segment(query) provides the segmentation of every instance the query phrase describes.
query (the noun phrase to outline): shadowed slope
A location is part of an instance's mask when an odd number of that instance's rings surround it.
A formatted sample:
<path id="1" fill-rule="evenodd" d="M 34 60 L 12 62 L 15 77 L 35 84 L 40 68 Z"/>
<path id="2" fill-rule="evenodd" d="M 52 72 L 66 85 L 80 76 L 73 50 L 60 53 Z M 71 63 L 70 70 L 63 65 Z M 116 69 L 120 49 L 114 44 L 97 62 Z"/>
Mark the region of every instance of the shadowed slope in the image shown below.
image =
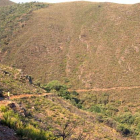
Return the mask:
<path id="1" fill-rule="evenodd" d="M 37 79 L 46 82 L 56 79 L 72 84 L 76 88 L 92 88 L 115 87 L 119 86 L 123 87 L 140 85 L 139 78 L 140 80 L 140 62 L 139 64 L 140 54 L 139 50 L 140 44 L 139 39 L 140 35 L 139 30 L 139 24 L 140 20 L 139 15 L 140 4 L 132 5 L 123 5 L 107 3 L 74 2 L 72 3 L 68 3 L 54 4 L 45 9 L 42 9 L 34 12 L 30 18 L 30 20 L 26 22 L 26 26 L 13 37 L 9 43 L 8 48 L 5 52 L 6 54 L 1 61 L 9 65 L 13 65 L 24 70 L 26 73 L 31 74 Z"/>

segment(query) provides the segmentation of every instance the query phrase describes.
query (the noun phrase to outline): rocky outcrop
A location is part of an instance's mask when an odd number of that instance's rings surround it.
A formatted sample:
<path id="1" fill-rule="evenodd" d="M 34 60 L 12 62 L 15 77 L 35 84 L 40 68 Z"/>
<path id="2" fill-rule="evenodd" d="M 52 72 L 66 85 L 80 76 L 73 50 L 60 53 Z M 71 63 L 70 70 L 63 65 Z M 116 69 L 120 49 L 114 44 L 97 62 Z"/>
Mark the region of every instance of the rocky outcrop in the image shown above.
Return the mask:
<path id="1" fill-rule="evenodd" d="M 26 110 L 21 106 L 15 103 L 11 103 L 7 105 L 13 110 L 13 111 L 18 113 L 19 114 L 24 117 L 28 116 L 28 114 Z"/>

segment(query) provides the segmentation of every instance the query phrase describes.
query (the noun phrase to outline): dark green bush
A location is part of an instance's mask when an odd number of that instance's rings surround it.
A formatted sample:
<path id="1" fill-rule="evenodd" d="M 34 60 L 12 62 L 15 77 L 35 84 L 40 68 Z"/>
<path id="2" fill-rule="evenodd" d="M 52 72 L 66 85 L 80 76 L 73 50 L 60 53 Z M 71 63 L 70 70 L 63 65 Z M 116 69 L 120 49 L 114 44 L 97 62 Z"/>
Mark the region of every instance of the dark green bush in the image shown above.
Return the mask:
<path id="1" fill-rule="evenodd" d="M 65 99 L 70 99 L 71 100 L 70 92 L 64 87 L 61 87 L 59 91 L 58 92 L 58 96 L 60 96 L 64 98 Z"/>
<path id="2" fill-rule="evenodd" d="M 82 107 L 82 101 L 79 99 L 75 97 L 71 97 L 73 98 L 70 98 L 70 100 L 75 107 L 76 105 L 76 107 L 81 109 Z"/>
<path id="3" fill-rule="evenodd" d="M 55 80 L 52 81 L 48 83 L 48 84 L 43 86 L 44 89 L 48 92 L 50 92 L 52 90 L 61 91 L 59 90 L 63 91 L 68 89 L 67 88 L 66 86 L 61 84 L 59 81 Z"/>
<path id="4" fill-rule="evenodd" d="M 124 124 L 120 124 L 116 126 L 118 127 L 116 128 L 118 132 L 122 133 L 124 136 L 130 135 L 131 133 L 130 127 L 129 129 L 128 126 L 122 125 Z"/>
<path id="5" fill-rule="evenodd" d="M 82 108 L 82 104 L 81 100 L 76 97 L 79 95 L 76 91 L 69 92 L 66 85 L 61 84 L 59 81 L 55 80 L 48 83 L 48 84 L 43 86 L 43 87 L 47 92 L 51 92 L 51 91 L 55 90 L 58 96 L 62 97 L 67 100 L 70 100 L 72 104 L 79 108 Z"/>

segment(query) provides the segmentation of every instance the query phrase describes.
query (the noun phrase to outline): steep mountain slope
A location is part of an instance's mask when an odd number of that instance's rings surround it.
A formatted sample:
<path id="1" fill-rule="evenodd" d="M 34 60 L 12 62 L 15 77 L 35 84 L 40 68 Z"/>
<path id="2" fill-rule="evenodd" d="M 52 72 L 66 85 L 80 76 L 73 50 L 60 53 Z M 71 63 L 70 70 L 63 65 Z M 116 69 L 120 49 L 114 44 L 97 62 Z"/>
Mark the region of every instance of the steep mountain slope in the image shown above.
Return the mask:
<path id="1" fill-rule="evenodd" d="M 10 41 L 5 45 L 3 45 L 1 62 L 19 68 L 23 69 L 24 72 L 31 74 L 37 79 L 43 82 L 47 82 L 56 79 L 67 83 L 75 88 L 113 87 L 122 86 L 126 87 L 140 85 L 140 65 L 139 61 L 140 57 L 140 44 L 139 40 L 140 36 L 139 28 L 140 16 L 139 14 L 140 4 L 130 5 L 123 5 L 108 3 L 75 2 L 70 3 L 53 4 L 44 9 L 38 10 L 32 13 L 32 15 L 21 30 L 15 33 L 13 37 L 10 36 Z"/>
<path id="2" fill-rule="evenodd" d="M 8 0 L 0 0 L 0 7 L 3 6 L 11 5 L 15 3 Z"/>

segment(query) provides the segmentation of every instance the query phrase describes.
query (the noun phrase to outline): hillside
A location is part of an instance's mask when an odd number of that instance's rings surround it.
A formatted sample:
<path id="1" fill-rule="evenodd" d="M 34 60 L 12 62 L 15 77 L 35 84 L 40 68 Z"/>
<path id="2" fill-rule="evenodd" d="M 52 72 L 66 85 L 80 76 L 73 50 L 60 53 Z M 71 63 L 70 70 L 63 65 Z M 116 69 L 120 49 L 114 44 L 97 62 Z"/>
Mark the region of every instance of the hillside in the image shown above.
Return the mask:
<path id="1" fill-rule="evenodd" d="M 0 95 L 2 95 L 7 96 L 7 92 L 10 91 L 12 95 L 29 94 L 43 93 L 44 91 L 44 90 L 33 84 L 32 77 L 23 73 L 22 70 L 13 68 L 0 64 Z"/>
<path id="2" fill-rule="evenodd" d="M 28 74 L 32 74 L 36 79 L 42 82 L 47 82 L 56 79 L 72 85 L 73 88 L 89 88 L 127 86 L 133 86 L 140 85 L 140 74 L 139 67 L 140 69 L 139 58 L 140 60 L 139 49 L 140 45 L 139 39 L 140 35 L 139 28 L 139 10 L 140 6 L 139 4 L 131 5 L 124 5 L 108 3 L 75 2 L 67 3 L 53 4 L 45 8 L 30 13 L 28 20 L 21 14 L 18 19 L 22 19 L 25 21 L 18 25 L 23 25 L 22 28 L 14 27 L 14 34 L 6 36 L 3 44 L 2 45 L 1 56 L 3 55 L 1 62 L 21 69 Z M 8 28 L 4 26 L 3 28 Z"/>
<path id="3" fill-rule="evenodd" d="M 5 6 L 11 5 L 15 3 L 8 0 L 0 0 L 0 7 Z"/>
<path id="4" fill-rule="evenodd" d="M 124 136 L 128 136 L 135 140 L 140 139 L 140 126 L 139 128 L 140 112 L 139 114 L 140 108 L 139 100 L 140 98 L 139 93 L 139 89 L 128 89 L 124 90 L 120 89 L 115 89 L 117 90 L 101 91 L 94 91 L 84 92 L 78 95 L 77 98 L 82 101 L 82 108 L 84 108 L 84 110 L 87 110 L 97 116 L 100 116 L 100 121 L 121 133 Z"/>
<path id="5" fill-rule="evenodd" d="M 78 109 L 72 105 L 67 101 L 59 97 L 54 94 L 48 94 L 47 96 L 41 97 L 33 97 L 29 98 L 27 97 L 16 99 L 13 101 L 7 101 L 9 102 L 8 106 L 1 106 L 0 109 L 1 117 L 0 115 L 1 123 L 7 125 L 15 130 L 17 134 L 21 139 L 26 138 L 26 139 L 47 140 L 47 139 L 52 140 L 60 140 L 64 139 L 75 140 L 89 140 L 87 139 L 96 140 L 105 140 L 109 139 L 124 140 L 131 140 L 130 138 L 126 138 L 121 136 L 118 132 L 106 125 L 97 121 L 95 121 L 95 117 L 96 116 L 91 113 Z"/>
<path id="6" fill-rule="evenodd" d="M 0 137 L 6 137 L 10 135 L 5 134 L 5 128 L 12 133 L 13 139 L 35 140 L 114 140 L 140 140 L 140 95 L 139 91 L 140 87 L 140 39 L 140 34 L 139 30 L 140 26 L 140 4 L 126 5 L 107 3 L 78 2 L 51 4 L 45 3 L 31 2 L 32 3 L 18 4 L 4 7 L 0 7 L 0 34 L 0 96 L 7 96 L 9 90 L 11 94 L 10 100 L 0 97 L 0 130 L 1 128 Z"/>

